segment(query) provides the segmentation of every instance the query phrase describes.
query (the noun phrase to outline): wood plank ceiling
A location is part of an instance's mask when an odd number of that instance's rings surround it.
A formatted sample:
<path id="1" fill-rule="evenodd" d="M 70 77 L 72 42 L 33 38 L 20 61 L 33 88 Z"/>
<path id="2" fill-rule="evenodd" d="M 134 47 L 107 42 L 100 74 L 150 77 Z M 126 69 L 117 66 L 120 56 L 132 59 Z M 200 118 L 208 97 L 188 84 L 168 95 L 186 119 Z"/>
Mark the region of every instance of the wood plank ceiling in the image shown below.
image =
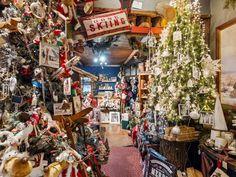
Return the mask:
<path id="1" fill-rule="evenodd" d="M 106 58 L 106 61 L 108 65 L 120 65 L 124 63 L 124 62 L 129 56 L 132 52 L 133 51 L 130 46 L 129 43 L 128 39 L 125 34 L 121 34 L 118 40 L 119 41 L 114 42 L 110 48 L 107 48 L 104 54 Z M 98 65 L 98 63 L 95 63 L 94 60 L 97 56 L 93 53 L 92 49 L 86 46 L 85 49 L 85 50 L 81 57 L 81 62 L 85 65 Z"/>

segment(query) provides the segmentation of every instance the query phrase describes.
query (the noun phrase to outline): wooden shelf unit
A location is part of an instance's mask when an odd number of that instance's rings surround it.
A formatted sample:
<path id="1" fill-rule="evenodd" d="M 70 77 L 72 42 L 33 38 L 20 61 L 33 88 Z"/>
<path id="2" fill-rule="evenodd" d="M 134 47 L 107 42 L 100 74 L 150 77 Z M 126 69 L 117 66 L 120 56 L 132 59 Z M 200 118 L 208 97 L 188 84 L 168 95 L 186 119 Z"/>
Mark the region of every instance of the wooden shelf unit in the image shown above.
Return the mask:
<path id="1" fill-rule="evenodd" d="M 148 73 L 140 73 L 138 76 L 138 92 L 140 107 L 141 114 L 142 114 L 144 107 L 145 101 L 149 100 L 148 99 L 148 95 L 149 91 L 145 86 L 149 85 L 148 84 L 150 74 Z"/>

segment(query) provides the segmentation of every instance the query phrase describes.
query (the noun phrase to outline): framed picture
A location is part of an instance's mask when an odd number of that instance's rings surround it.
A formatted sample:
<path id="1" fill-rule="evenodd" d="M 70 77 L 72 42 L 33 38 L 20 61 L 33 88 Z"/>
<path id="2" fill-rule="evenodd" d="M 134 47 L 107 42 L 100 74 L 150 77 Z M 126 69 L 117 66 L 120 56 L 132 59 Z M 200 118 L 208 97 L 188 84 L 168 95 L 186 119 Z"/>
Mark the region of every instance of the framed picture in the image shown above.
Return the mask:
<path id="1" fill-rule="evenodd" d="M 39 65 L 47 66 L 50 67 L 55 68 L 59 68 L 59 47 L 55 45 L 50 44 L 43 42 L 41 42 L 40 45 L 40 50 L 39 61 Z"/>
<path id="2" fill-rule="evenodd" d="M 218 87 L 222 104 L 229 105 L 235 107 L 236 105 L 236 52 L 236 18 L 235 18 L 221 25 L 216 28 L 216 57 L 221 60 L 221 71 L 218 75 Z"/>
<path id="3" fill-rule="evenodd" d="M 108 112 L 101 112 L 101 116 L 100 119 L 101 123 L 110 123 L 110 119 L 109 114 Z"/>
<path id="4" fill-rule="evenodd" d="M 110 119 L 110 123 L 113 124 L 120 124 L 120 113 L 118 112 L 110 112 L 109 115 Z"/>
<path id="5" fill-rule="evenodd" d="M 209 112 L 205 112 L 204 111 L 200 112 L 200 118 L 199 122 L 200 124 L 213 125 L 214 123 L 214 114 Z"/>
<path id="6" fill-rule="evenodd" d="M 73 110 L 72 103 L 69 103 L 68 106 L 63 106 L 63 103 L 54 103 L 53 105 L 54 115 L 71 115 L 73 114 Z"/>
<path id="7" fill-rule="evenodd" d="M 185 105 L 187 104 L 178 104 L 178 110 L 179 116 L 189 116 L 189 108 Z"/>
<path id="8" fill-rule="evenodd" d="M 75 114 L 81 111 L 81 101 L 80 96 L 76 96 L 74 97 L 73 98 L 73 103 Z"/>

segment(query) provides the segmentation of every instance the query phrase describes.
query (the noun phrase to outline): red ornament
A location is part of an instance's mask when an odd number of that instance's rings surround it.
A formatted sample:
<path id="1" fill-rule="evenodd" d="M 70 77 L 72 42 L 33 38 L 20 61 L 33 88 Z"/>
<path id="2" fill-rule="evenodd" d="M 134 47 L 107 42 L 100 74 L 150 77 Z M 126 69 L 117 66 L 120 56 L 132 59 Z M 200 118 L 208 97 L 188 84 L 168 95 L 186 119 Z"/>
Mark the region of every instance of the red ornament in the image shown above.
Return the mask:
<path id="1" fill-rule="evenodd" d="M 29 11 L 25 11 L 23 15 L 26 17 L 32 17 L 32 13 Z"/>
<path id="2" fill-rule="evenodd" d="M 79 81 L 75 81 L 77 82 L 74 82 L 71 86 L 72 89 L 76 89 L 79 88 L 80 85 Z"/>
<path id="3" fill-rule="evenodd" d="M 40 44 L 40 40 L 35 39 L 34 38 L 33 43 L 39 45 Z"/>
<path id="4" fill-rule="evenodd" d="M 62 31 L 58 29 L 56 30 L 54 30 L 54 36 L 59 36 L 60 35 Z"/>
<path id="5" fill-rule="evenodd" d="M 96 99 L 93 98 L 91 104 L 94 109 L 97 105 L 97 103 Z"/>
<path id="6" fill-rule="evenodd" d="M 65 65 L 66 55 L 65 51 L 61 52 L 60 53 L 60 65 L 62 66 L 64 63 Z"/>
<path id="7" fill-rule="evenodd" d="M 24 76 L 31 76 L 33 72 L 30 66 L 28 65 L 23 65 L 20 71 L 21 75 Z"/>

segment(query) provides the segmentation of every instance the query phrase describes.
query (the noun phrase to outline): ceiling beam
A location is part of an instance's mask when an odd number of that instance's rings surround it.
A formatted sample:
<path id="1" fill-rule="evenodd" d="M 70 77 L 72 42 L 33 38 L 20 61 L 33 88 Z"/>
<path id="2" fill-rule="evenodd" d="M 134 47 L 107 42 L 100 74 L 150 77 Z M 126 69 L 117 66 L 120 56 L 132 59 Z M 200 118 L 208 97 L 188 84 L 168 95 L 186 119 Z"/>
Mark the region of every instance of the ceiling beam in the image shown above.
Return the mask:
<path id="1" fill-rule="evenodd" d="M 131 54 L 129 56 L 125 61 L 124 64 L 127 64 L 134 56 L 138 51 L 139 50 L 133 50 Z"/>

